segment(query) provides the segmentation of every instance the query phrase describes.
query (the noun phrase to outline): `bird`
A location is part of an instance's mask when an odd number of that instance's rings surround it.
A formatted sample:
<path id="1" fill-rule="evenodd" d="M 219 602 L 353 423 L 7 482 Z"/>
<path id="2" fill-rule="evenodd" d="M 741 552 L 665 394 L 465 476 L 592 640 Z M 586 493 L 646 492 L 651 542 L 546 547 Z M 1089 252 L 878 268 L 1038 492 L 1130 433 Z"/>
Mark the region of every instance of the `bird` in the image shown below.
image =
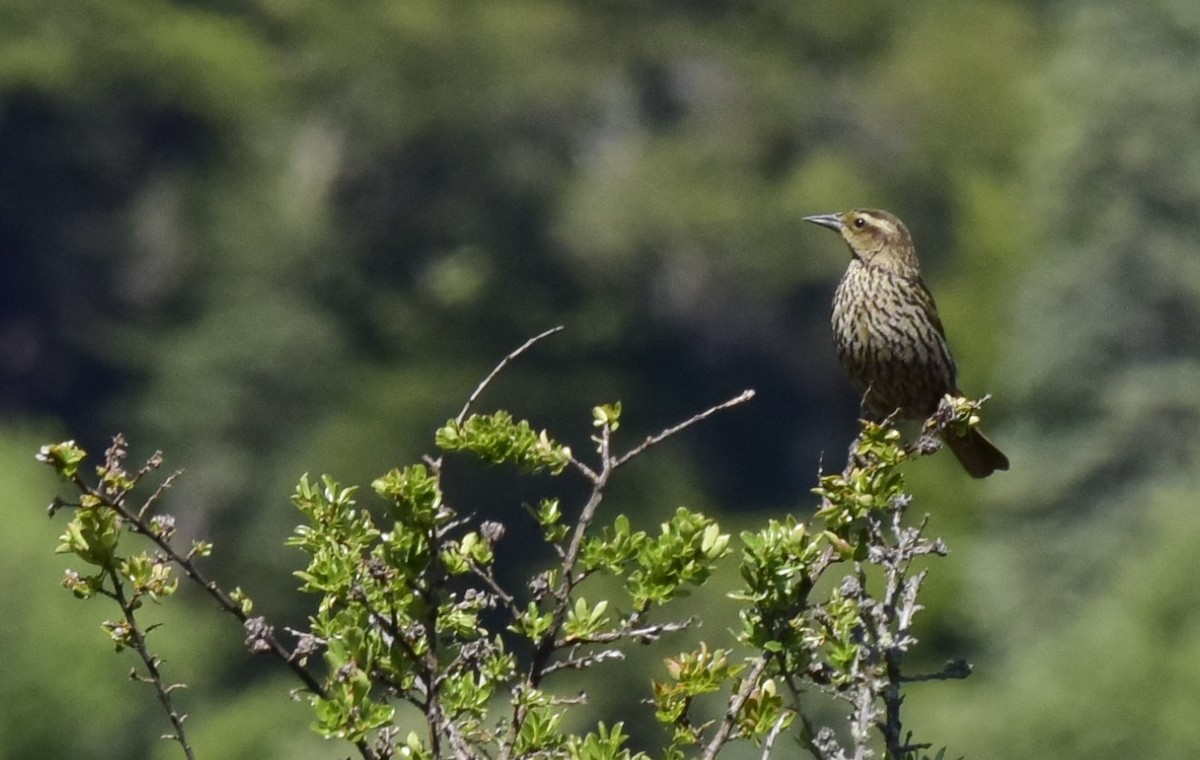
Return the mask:
<path id="1" fill-rule="evenodd" d="M 957 371 L 932 294 L 923 282 L 913 240 L 906 226 L 894 215 L 882 210 L 857 209 L 849 211 L 808 216 L 803 220 L 838 232 L 850 248 L 851 261 L 835 292 L 831 319 L 836 351 L 841 365 L 863 395 L 864 407 L 879 418 L 926 419 L 934 413 L 944 395 L 962 396 L 957 383 Z M 963 434 L 944 429 L 941 437 L 971 477 L 982 478 L 1009 467 L 1008 457 L 978 429 L 972 426 Z"/>

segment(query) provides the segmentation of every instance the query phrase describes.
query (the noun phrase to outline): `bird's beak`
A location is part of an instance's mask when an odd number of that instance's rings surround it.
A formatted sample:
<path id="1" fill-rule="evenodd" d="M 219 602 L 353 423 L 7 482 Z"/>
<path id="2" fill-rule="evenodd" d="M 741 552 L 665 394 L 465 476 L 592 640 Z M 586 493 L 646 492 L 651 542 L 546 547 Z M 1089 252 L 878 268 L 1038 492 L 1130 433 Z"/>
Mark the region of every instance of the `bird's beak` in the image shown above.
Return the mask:
<path id="1" fill-rule="evenodd" d="M 839 214 L 823 214 L 804 217 L 802 220 L 841 232 L 844 226 Z"/>

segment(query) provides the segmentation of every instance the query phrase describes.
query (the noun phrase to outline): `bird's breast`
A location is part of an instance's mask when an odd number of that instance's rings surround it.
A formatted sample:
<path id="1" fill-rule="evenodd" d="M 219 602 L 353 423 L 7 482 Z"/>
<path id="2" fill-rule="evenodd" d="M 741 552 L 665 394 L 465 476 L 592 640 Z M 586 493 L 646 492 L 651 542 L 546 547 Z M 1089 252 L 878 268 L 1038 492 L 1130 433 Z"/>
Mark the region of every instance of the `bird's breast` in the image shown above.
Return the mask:
<path id="1" fill-rule="evenodd" d="M 899 408 L 905 417 L 923 416 L 932 412 L 941 396 L 955 388 L 955 370 L 932 300 L 919 280 L 905 278 L 888 271 L 867 266 L 854 259 L 835 292 L 832 320 L 836 351 L 843 366 L 862 392 L 873 411 L 884 416 Z"/>

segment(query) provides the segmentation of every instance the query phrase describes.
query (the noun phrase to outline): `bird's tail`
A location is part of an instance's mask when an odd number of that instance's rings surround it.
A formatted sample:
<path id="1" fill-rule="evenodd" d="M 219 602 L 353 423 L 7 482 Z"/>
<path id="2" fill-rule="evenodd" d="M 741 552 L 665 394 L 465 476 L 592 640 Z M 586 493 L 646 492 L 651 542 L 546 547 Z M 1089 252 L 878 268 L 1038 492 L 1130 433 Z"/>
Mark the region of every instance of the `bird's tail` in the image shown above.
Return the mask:
<path id="1" fill-rule="evenodd" d="M 965 436 L 957 436 L 947 430 L 943 440 L 954 454 L 968 473 L 974 478 L 985 478 L 997 470 L 1009 470 L 1009 461 L 1006 455 L 1001 451 L 979 430 L 972 428 Z"/>

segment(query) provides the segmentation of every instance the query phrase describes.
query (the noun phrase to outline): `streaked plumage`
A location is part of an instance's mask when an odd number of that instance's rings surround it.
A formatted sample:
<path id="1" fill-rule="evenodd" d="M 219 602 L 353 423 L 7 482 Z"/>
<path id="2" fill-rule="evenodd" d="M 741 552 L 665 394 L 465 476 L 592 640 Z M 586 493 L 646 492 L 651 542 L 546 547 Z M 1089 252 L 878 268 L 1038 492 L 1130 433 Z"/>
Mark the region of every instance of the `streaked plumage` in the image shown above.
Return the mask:
<path id="1" fill-rule="evenodd" d="M 838 231 L 849 246 L 853 257 L 834 295 L 832 322 L 836 349 L 842 365 L 858 387 L 870 412 L 881 417 L 896 413 L 903 419 L 924 419 L 933 414 L 944 394 L 962 395 L 957 386 L 957 372 L 932 295 L 923 283 L 912 239 L 902 222 L 888 211 L 856 210 L 804 218 L 808 221 Z M 1008 470 L 1008 459 L 977 429 L 964 436 L 947 435 L 944 440 L 973 477 L 985 477 L 998 469 Z"/>

